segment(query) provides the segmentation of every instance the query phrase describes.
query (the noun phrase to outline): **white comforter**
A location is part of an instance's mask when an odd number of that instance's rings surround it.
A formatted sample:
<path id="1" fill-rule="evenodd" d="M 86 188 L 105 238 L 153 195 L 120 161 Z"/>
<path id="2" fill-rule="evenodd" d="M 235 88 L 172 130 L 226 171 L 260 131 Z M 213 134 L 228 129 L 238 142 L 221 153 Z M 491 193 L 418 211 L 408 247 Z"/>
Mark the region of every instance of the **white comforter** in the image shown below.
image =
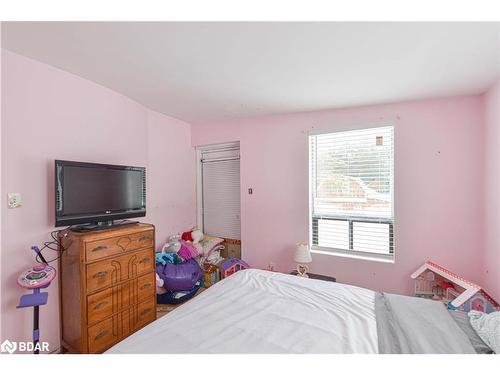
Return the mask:
<path id="1" fill-rule="evenodd" d="M 377 332 L 374 305 L 375 293 L 370 290 L 343 284 L 307 279 L 279 273 L 251 269 L 238 272 L 211 287 L 206 291 L 112 347 L 107 353 L 378 353 Z"/>

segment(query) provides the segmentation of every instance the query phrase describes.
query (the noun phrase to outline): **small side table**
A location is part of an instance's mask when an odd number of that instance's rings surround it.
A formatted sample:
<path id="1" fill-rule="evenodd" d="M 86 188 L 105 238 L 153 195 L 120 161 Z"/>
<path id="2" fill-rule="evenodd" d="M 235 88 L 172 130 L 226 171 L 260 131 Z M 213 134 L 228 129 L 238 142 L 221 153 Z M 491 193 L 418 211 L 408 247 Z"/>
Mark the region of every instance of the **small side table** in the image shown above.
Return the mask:
<path id="1" fill-rule="evenodd" d="M 314 279 L 332 282 L 336 282 L 336 278 L 334 277 L 323 275 L 311 273 L 307 273 L 310 279 Z M 295 270 L 294 270 L 289 273 L 292 275 L 298 276 L 298 272 Z"/>

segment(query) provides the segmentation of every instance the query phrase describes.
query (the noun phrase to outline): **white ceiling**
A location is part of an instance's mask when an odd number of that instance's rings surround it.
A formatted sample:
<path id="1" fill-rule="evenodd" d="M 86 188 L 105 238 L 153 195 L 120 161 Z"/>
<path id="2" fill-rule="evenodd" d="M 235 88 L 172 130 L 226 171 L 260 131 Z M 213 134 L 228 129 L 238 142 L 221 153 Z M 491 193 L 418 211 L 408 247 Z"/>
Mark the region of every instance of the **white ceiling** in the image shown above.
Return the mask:
<path id="1" fill-rule="evenodd" d="M 189 122 L 223 119 L 374 104 L 426 98 L 482 93 L 499 78 L 499 23 L 271 23 L 89 22 L 85 23 L 63 22 L 18 22 L 2 24 L 2 39 L 3 47 L 78 75 L 120 92 L 152 109 Z"/>

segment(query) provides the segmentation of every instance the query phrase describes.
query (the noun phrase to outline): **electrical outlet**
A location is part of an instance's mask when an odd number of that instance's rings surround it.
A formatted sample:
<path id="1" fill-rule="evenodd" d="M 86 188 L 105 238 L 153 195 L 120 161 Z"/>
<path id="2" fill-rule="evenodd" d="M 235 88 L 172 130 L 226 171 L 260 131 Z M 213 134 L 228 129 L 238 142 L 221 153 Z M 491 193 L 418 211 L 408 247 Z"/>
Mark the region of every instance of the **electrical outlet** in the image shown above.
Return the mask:
<path id="1" fill-rule="evenodd" d="M 18 208 L 22 206 L 21 194 L 19 193 L 8 193 L 8 207 L 9 209 Z"/>

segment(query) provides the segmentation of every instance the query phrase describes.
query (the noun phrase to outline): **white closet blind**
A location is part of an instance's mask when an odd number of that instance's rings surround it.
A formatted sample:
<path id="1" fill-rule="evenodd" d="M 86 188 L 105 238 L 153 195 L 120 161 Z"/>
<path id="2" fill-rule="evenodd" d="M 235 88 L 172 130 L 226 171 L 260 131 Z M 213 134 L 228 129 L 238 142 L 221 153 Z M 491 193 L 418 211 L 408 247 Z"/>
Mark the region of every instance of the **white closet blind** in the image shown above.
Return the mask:
<path id="1" fill-rule="evenodd" d="M 314 135 L 310 135 L 311 207 L 311 234 L 313 247 L 325 250 L 335 250 L 346 253 L 371 253 L 391 258 L 394 252 L 393 181 L 394 167 L 393 126 Z"/>
<path id="2" fill-rule="evenodd" d="M 214 152 L 202 155 L 202 196 L 203 204 L 202 208 L 203 222 L 203 230 L 207 234 L 224 238 L 235 239 L 240 239 L 240 163 L 239 158 L 234 156 L 235 152 L 233 151 L 229 153 L 223 152 Z"/>

